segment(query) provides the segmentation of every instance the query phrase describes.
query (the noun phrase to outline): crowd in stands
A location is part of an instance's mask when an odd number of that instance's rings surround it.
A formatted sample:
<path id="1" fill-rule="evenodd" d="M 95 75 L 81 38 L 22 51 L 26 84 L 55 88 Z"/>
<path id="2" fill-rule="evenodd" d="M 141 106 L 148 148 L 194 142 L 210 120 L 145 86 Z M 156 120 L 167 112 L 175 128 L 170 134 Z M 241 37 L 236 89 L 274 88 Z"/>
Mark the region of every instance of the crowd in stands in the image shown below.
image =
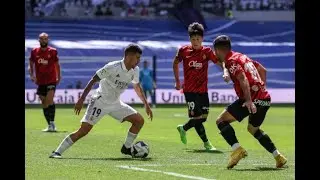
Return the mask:
<path id="1" fill-rule="evenodd" d="M 168 15 L 169 10 L 175 7 L 175 4 L 180 2 L 183 0 L 25 0 L 26 14 L 27 16 L 40 17 L 44 16 L 75 17 L 104 17 L 108 16 L 123 17 L 143 17 L 164 16 Z M 240 11 L 263 10 L 295 10 L 295 0 L 200 0 L 200 6 L 201 10 L 214 13 L 216 9 L 223 10 L 236 10 Z"/>

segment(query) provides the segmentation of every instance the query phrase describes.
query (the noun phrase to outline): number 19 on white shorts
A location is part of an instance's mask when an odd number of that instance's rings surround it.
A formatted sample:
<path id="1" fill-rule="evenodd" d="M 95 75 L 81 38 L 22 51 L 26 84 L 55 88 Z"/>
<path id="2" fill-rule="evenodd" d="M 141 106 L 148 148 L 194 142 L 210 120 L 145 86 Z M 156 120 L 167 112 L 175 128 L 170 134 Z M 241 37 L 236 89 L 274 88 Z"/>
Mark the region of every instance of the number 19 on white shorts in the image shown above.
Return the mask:
<path id="1" fill-rule="evenodd" d="M 92 98 L 83 117 L 81 121 L 82 122 L 86 122 L 92 125 L 96 124 L 103 116 L 108 115 L 109 115 L 120 122 L 122 122 L 124 118 L 130 115 L 135 114 L 138 112 L 130 106 L 121 101 L 117 101 L 110 103 L 111 102 L 106 103 L 106 102 L 107 101 L 100 96 Z"/>

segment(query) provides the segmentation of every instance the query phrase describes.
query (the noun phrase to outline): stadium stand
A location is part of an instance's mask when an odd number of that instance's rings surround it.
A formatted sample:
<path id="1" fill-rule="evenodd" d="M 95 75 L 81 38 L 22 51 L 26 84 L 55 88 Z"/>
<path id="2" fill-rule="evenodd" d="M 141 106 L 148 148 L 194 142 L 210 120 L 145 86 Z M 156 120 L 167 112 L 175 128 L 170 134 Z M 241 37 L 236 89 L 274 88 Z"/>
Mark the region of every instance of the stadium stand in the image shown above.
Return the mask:
<path id="1" fill-rule="evenodd" d="M 80 18 L 105 17 L 117 17 L 128 18 L 126 17 L 152 18 L 158 16 L 169 16 L 171 11 L 179 4 L 187 0 L 181 1 L 183 0 L 25 0 L 26 15 L 30 17 L 65 17 L 63 18 L 72 17 Z M 211 15 L 225 15 L 225 12 L 229 10 L 248 11 L 261 10 L 265 11 L 272 10 L 280 11 L 289 10 L 295 10 L 295 0 L 200 0 L 199 9 L 203 14 Z"/>
<path id="2" fill-rule="evenodd" d="M 137 21 L 121 20 L 107 20 L 109 21 L 95 20 L 30 20 L 26 22 L 26 43 L 25 60 L 26 74 L 27 76 L 27 68 L 28 58 L 31 48 L 38 45 L 37 36 L 40 32 L 44 31 L 50 34 L 52 46 L 58 48 L 61 62 L 63 79 L 61 83 L 58 87 L 61 88 L 75 87 L 75 83 L 81 81 L 84 85 L 97 68 L 112 60 L 117 59 L 122 56 L 123 49 L 129 42 L 135 42 L 141 45 L 144 49 L 143 59 L 151 61 L 153 56 L 157 57 L 157 80 L 158 88 L 168 89 L 172 89 L 173 83 L 172 60 L 179 46 L 187 43 L 188 39 L 185 28 L 176 20 L 141 20 Z M 254 59 L 258 60 L 269 69 L 268 78 L 268 87 L 273 88 L 294 88 L 295 74 L 294 65 L 295 59 L 295 39 L 294 22 L 245 22 L 233 20 L 219 20 L 212 22 L 207 22 L 208 27 L 205 36 L 205 41 L 207 45 L 211 45 L 212 38 L 221 33 L 228 34 L 233 40 L 234 49 L 249 54 Z M 222 81 L 220 69 L 212 66 L 209 71 L 209 88 L 230 88 L 232 85 L 227 85 Z M 35 86 L 30 80 L 28 75 L 26 78 L 26 88 L 35 88 Z"/>

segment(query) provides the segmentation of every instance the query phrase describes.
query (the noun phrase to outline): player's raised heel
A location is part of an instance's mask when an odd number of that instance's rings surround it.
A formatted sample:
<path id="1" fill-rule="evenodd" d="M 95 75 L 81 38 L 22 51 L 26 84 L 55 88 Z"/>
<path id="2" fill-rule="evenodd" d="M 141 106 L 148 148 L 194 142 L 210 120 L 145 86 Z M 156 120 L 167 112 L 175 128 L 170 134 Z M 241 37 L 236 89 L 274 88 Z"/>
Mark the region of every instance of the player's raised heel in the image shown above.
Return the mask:
<path id="1" fill-rule="evenodd" d="M 60 153 L 53 151 L 51 155 L 50 154 L 49 158 L 61 158 L 62 157 Z"/>
<path id="2" fill-rule="evenodd" d="M 210 141 L 206 141 L 208 142 L 204 142 L 204 148 L 208 151 L 213 151 L 217 150 L 211 143 Z"/>
<path id="3" fill-rule="evenodd" d="M 179 125 L 178 124 L 177 129 L 180 135 L 181 141 L 183 144 L 187 144 L 186 132 L 183 128 L 183 125 Z"/>
<path id="4" fill-rule="evenodd" d="M 126 148 L 124 144 L 121 149 L 121 153 L 123 154 L 132 156 L 131 152 L 131 148 Z"/>
<path id="5" fill-rule="evenodd" d="M 228 169 L 232 169 L 235 165 L 237 165 L 239 161 L 243 158 L 244 158 L 248 155 L 245 149 L 240 146 L 240 147 L 235 150 L 235 152 L 234 150 L 230 156 L 229 162 L 227 167 Z"/>
<path id="6" fill-rule="evenodd" d="M 278 168 L 282 168 L 287 162 L 287 160 L 283 155 L 279 154 L 279 155 L 275 157 L 276 163 L 276 167 Z"/>

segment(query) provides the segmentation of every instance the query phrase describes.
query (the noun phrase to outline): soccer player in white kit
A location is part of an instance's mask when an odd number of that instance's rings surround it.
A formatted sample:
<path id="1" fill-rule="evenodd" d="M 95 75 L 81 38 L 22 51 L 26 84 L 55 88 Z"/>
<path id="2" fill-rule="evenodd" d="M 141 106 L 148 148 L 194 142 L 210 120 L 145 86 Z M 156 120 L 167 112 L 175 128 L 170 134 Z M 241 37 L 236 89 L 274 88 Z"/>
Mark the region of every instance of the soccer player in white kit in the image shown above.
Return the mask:
<path id="1" fill-rule="evenodd" d="M 65 137 L 58 147 L 50 156 L 50 158 L 60 158 L 63 152 L 74 144 L 78 140 L 88 134 L 94 125 L 105 115 L 109 115 L 120 122 L 129 121 L 132 125 L 129 130 L 126 138 L 121 150 L 122 154 L 131 155 L 131 147 L 144 123 L 144 118 L 134 109 L 120 100 L 120 94 L 127 88 L 129 83 L 132 82 L 135 91 L 145 105 L 145 109 L 148 116 L 152 120 L 153 115 L 139 82 L 139 68 L 138 66 L 142 52 L 141 48 L 135 44 L 131 44 L 126 47 L 123 60 L 110 62 L 96 72 L 96 73 L 87 84 L 81 97 L 76 104 L 74 109 L 76 115 L 79 115 L 85 99 L 95 83 L 99 81 L 99 86 L 95 93 L 91 96 L 91 100 L 81 121 L 81 125 L 79 129 Z"/>

